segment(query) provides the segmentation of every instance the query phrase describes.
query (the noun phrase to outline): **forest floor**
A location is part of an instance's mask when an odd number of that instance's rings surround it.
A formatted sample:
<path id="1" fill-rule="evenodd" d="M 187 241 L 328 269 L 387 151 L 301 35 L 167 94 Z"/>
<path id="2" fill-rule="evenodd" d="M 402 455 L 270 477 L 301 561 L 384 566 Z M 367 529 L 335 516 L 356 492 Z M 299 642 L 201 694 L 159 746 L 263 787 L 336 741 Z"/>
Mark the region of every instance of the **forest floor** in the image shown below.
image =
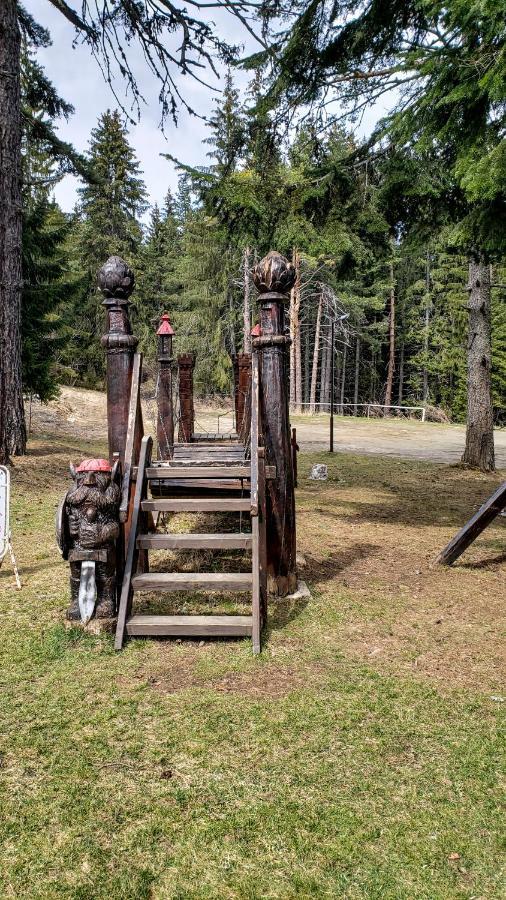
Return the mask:
<path id="1" fill-rule="evenodd" d="M 465 426 L 438 424 L 405 419 L 374 419 L 335 416 L 334 445 L 336 450 L 450 463 L 458 463 L 465 445 Z M 59 398 L 47 404 L 32 403 L 32 428 L 35 433 L 46 432 L 70 435 L 87 434 L 90 439 L 102 439 L 106 437 L 106 402 L 104 393 L 62 386 Z M 324 415 L 310 416 L 292 416 L 292 425 L 296 426 L 298 443 L 302 450 L 328 450 L 329 434 L 329 417 Z M 231 402 L 211 407 L 196 403 L 196 431 L 230 431 L 233 427 L 233 419 L 227 414 L 232 406 Z M 495 429 L 496 460 L 498 467 L 506 468 L 506 429 Z M 145 399 L 143 405 L 146 429 L 154 431 L 155 405 L 153 400 Z M 152 392 L 147 389 L 143 391 L 146 397 Z"/>
<path id="2" fill-rule="evenodd" d="M 505 713 L 504 629 L 505 519 L 497 520 L 451 569 L 430 566 L 435 555 L 505 475 L 486 476 L 431 462 L 349 454 L 299 454 L 298 549 L 305 559 L 301 574 L 311 588 L 311 599 L 272 601 L 262 655 L 254 659 L 249 641 L 131 641 L 120 654 L 112 650 L 112 638 L 63 627 L 68 600 L 67 567 L 54 548 L 54 510 L 67 485 L 67 460 L 106 453 L 104 439 L 82 440 L 95 426 L 88 419 L 73 431 L 32 437 L 28 456 L 13 463 L 12 533 L 24 588 L 16 592 L 8 558 L 0 571 L 0 703 L 0 893 L 3 898 L 47 900 L 163 900 L 341 898 L 352 900 L 431 900 L 503 898 L 501 780 L 504 745 L 500 726 Z M 315 461 L 329 463 L 328 482 L 309 481 L 309 470 Z"/>

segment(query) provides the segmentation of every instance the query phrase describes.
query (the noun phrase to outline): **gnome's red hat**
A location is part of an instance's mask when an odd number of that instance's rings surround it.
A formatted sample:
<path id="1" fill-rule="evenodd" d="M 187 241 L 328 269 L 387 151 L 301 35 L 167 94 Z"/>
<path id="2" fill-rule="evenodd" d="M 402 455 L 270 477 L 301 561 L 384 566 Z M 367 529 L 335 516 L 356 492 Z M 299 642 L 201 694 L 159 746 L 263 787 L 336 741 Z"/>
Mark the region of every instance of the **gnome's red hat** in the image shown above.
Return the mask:
<path id="1" fill-rule="evenodd" d="M 102 472 L 111 473 L 112 469 L 110 463 L 106 459 L 102 459 L 86 459 L 82 461 L 76 470 L 77 473 L 88 472 Z"/>

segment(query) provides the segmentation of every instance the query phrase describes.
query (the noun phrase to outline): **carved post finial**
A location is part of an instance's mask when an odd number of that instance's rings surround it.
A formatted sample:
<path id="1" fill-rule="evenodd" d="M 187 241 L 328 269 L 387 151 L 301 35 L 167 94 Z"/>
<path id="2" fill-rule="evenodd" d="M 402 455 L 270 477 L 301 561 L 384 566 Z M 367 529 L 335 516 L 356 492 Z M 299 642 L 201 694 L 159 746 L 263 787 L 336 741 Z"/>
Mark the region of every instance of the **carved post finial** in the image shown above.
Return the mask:
<path id="1" fill-rule="evenodd" d="M 293 286 L 296 276 L 296 270 L 292 263 L 279 253 L 275 251 L 271 251 L 253 268 L 253 280 L 256 287 L 260 294 L 271 293 L 276 293 L 287 294 Z"/>
<path id="2" fill-rule="evenodd" d="M 98 286 L 106 298 L 115 298 L 128 299 L 133 291 L 135 281 L 133 272 L 125 261 L 117 255 L 112 255 L 104 264 L 100 269 L 97 276 Z"/>

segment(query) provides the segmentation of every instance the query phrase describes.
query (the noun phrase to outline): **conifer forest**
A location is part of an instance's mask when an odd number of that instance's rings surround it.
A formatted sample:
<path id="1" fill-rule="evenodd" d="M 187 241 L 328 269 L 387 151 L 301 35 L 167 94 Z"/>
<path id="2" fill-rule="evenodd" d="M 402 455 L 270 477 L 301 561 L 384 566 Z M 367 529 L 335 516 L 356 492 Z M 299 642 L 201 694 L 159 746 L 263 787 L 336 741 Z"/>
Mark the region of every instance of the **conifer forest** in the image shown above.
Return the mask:
<path id="1" fill-rule="evenodd" d="M 205 165 L 192 167 L 172 152 L 177 143 L 169 138 L 167 155 L 179 168 L 177 191 L 162 186 L 149 207 L 141 167 L 129 140 L 129 112 L 117 101 L 97 119 L 84 154 L 58 138 L 58 123 L 77 114 L 49 81 L 37 58 L 38 49 L 51 43 L 50 33 L 20 5 L 11 0 L 4 6 L 0 26 L 19 37 L 22 232 L 20 320 L 22 373 L 16 371 L 16 321 L 4 316 L 4 360 L 10 360 L 2 387 L 13 403 L 3 418 L 3 454 L 23 452 L 25 435 L 19 392 L 48 400 L 62 384 L 103 387 L 104 361 L 99 341 L 103 318 L 95 283 L 97 269 L 110 254 L 121 254 L 134 269 L 137 283 L 135 321 L 147 362 L 154 357 L 153 329 L 165 309 L 172 315 L 181 352 L 198 348 L 197 389 L 201 396 L 228 393 L 231 386 L 231 356 L 249 344 L 254 317 L 249 276 L 254 263 L 273 247 L 296 262 L 297 278 L 290 307 L 292 408 L 309 412 L 328 409 L 331 389 L 342 412 L 356 411 L 365 403 L 425 407 L 436 419 L 463 422 L 478 414 L 485 432 L 505 422 L 506 370 L 506 305 L 504 301 L 504 11 L 502 3 L 490 4 L 482 16 L 464 12 L 458 3 L 426 12 L 422 4 L 341 3 L 344 26 L 339 28 L 327 3 L 295 5 L 292 12 L 259 6 L 248 27 L 264 29 L 260 52 L 243 59 L 224 47 L 209 25 L 191 20 L 188 53 L 199 52 L 222 60 L 221 92 L 208 97 Z M 112 7 L 133 39 L 152 43 L 152 63 L 160 79 L 164 125 L 176 135 L 177 90 L 166 72 L 182 66 L 180 57 L 171 63 L 156 33 L 157 4 L 148 2 L 145 23 L 133 23 L 131 3 L 105 4 L 103 21 L 95 20 L 86 3 L 83 18 L 55 2 L 93 52 L 101 27 L 111 54 L 122 49 Z M 470 391 L 470 271 L 476 263 L 480 276 L 477 300 L 486 372 L 478 391 Z M 357 138 L 354 124 L 365 108 L 390 90 L 397 99 L 392 110 L 367 137 Z M 80 176 L 79 199 L 72 213 L 63 213 L 53 198 L 54 185 L 69 171 Z M 493 467 L 493 446 L 471 451 L 484 469 Z M 242 97 L 234 83 L 238 66 L 249 73 L 249 87 Z M 134 75 L 126 65 L 124 75 L 138 104 Z M 331 353 L 334 357 L 334 385 L 330 385 Z M 329 344 L 332 319 L 335 324 L 333 349 Z M 465 74 L 474 65 L 476 79 Z"/>

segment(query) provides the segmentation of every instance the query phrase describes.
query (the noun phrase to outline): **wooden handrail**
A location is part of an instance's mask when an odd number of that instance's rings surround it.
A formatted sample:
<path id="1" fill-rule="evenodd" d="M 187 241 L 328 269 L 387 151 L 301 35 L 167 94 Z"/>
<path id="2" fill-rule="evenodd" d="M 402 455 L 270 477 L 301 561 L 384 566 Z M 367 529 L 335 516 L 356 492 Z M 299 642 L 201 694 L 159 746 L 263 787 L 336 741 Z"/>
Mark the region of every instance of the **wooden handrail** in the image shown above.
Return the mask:
<path id="1" fill-rule="evenodd" d="M 145 472 L 151 461 L 151 452 L 153 441 L 151 436 L 146 436 L 142 439 L 132 513 L 128 538 L 126 557 L 118 615 L 115 643 L 115 649 L 120 650 L 123 644 L 126 622 L 130 610 L 132 593 L 131 580 L 134 574 L 138 555 L 137 542 L 137 536 L 139 520 L 141 513 L 141 504 L 145 490 Z"/>
<path id="2" fill-rule="evenodd" d="M 119 513 L 120 522 L 125 523 L 129 515 L 130 498 L 133 467 L 137 464 L 137 459 L 140 439 L 143 433 L 142 416 L 140 398 L 140 389 L 142 370 L 142 354 L 135 354 L 133 363 L 128 420 L 128 426 L 123 468 L 121 498 Z"/>
<path id="3" fill-rule="evenodd" d="M 258 515 L 258 484 L 259 466 L 258 462 L 259 440 L 259 419 L 260 401 L 259 392 L 260 388 L 259 383 L 259 361 L 258 352 L 255 351 L 252 355 L 251 407 L 251 429 L 250 433 L 251 449 L 251 515 Z"/>

